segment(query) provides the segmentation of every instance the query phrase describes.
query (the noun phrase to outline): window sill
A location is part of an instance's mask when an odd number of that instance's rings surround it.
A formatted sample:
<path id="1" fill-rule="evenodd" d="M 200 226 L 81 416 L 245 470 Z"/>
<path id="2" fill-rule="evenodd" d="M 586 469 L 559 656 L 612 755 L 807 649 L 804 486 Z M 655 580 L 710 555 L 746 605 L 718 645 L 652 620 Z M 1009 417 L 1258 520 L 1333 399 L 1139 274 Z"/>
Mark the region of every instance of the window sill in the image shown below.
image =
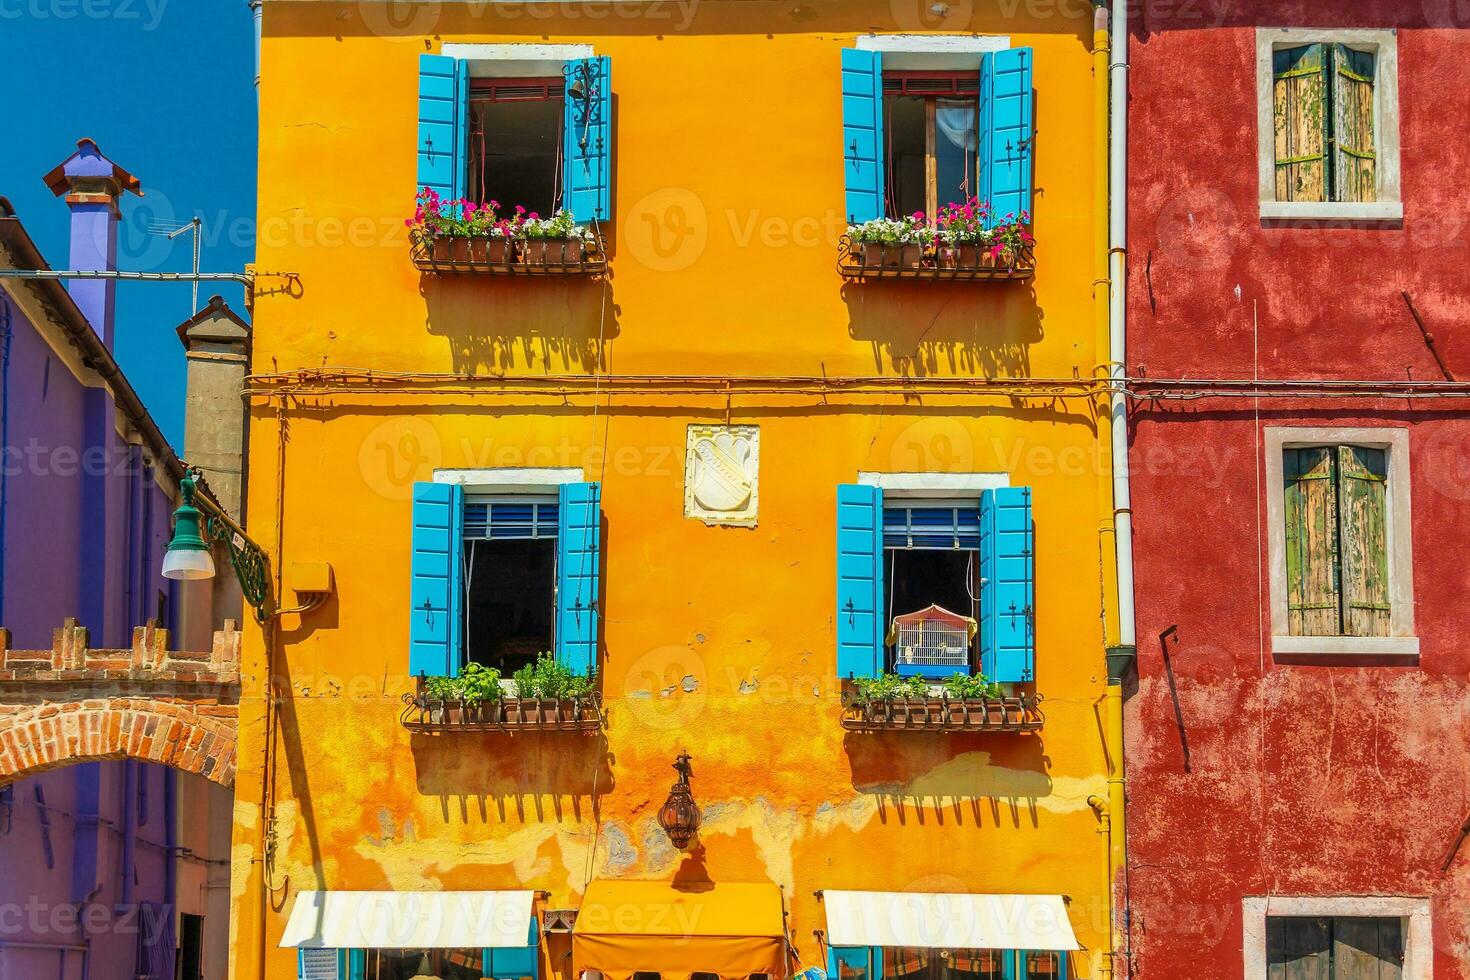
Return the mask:
<path id="1" fill-rule="evenodd" d="M 1413 637 L 1312 636 L 1276 635 L 1272 637 L 1272 654 L 1293 656 L 1414 657 L 1419 656 L 1419 638 Z"/>
<path id="2" fill-rule="evenodd" d="M 918 245 L 885 245 L 851 242 L 844 236 L 839 245 L 838 272 L 848 280 L 896 279 L 975 281 L 1015 281 L 1031 278 L 1034 274 L 1034 256 L 1028 248 L 1005 263 L 975 245 L 959 249 L 928 249 Z"/>
<path id="3" fill-rule="evenodd" d="M 855 732 L 1038 732 L 1044 723 L 1039 694 L 995 699 L 956 700 L 941 696 L 914 700 L 877 701 L 851 704 L 844 707 L 841 723 L 845 730 Z"/>
<path id="4" fill-rule="evenodd" d="M 1367 202 L 1363 203 L 1338 202 L 1260 201 L 1260 216 L 1262 220 L 1281 221 L 1397 222 L 1403 219 L 1403 202 L 1393 201 Z"/>

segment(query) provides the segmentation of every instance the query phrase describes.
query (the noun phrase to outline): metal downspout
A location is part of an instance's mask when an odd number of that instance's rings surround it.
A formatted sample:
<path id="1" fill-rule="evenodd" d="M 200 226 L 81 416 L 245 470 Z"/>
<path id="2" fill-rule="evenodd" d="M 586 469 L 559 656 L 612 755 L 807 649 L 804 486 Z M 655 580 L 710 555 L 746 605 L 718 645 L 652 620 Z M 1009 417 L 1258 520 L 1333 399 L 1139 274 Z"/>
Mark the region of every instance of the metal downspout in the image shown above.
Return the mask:
<path id="1" fill-rule="evenodd" d="M 1109 82 L 1109 190 L 1110 396 L 1112 485 L 1114 516 L 1118 622 L 1117 643 L 1108 648 L 1105 722 L 1109 761 L 1108 790 L 1108 823 L 1112 924 L 1112 974 L 1115 979 L 1129 976 L 1126 827 L 1126 793 L 1123 685 L 1136 657 L 1132 524 L 1127 403 L 1122 387 L 1127 377 L 1126 292 L 1128 104 L 1128 72 L 1129 38 L 1127 0 L 1112 0 Z"/>

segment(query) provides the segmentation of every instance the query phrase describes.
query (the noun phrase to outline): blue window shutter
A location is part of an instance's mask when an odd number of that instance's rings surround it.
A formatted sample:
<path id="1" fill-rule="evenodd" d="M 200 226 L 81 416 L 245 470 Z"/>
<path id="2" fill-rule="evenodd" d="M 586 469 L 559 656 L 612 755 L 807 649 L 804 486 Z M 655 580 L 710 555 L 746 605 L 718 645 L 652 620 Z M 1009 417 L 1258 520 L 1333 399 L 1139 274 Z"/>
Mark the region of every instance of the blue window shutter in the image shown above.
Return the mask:
<path id="1" fill-rule="evenodd" d="M 563 137 L 563 205 L 579 220 L 610 220 L 611 144 L 612 97 L 610 57 L 598 56 L 571 62 L 566 66 L 567 92 L 564 102 Z M 591 99 L 573 97 L 573 84 L 589 76 L 591 80 Z"/>
<path id="2" fill-rule="evenodd" d="M 981 616 L 980 624 L 982 671 L 988 679 L 1001 682 L 1020 682 L 1034 680 L 1035 541 L 1030 487 L 1009 487 L 984 491 L 980 506 Z"/>
<path id="3" fill-rule="evenodd" d="M 462 540 L 463 494 L 459 485 L 419 482 L 414 485 L 411 572 L 410 673 L 414 675 L 446 676 L 458 674 L 462 631 Z"/>
<path id="4" fill-rule="evenodd" d="M 560 527 L 557 552 L 557 612 L 555 643 L 556 659 L 582 675 L 590 674 L 596 667 L 599 618 L 598 609 L 600 586 L 600 527 L 601 521 L 600 484 L 596 482 L 562 484 L 559 493 Z"/>
<path id="5" fill-rule="evenodd" d="M 498 980 L 516 980 L 539 977 L 539 927 L 533 915 L 529 928 L 528 945 L 523 947 L 484 948 L 483 953 L 483 976 Z"/>
<path id="6" fill-rule="evenodd" d="M 1009 214 L 1015 219 L 1032 208 L 1034 120 L 1032 49 L 1022 47 L 983 54 L 980 75 L 980 151 L 978 157 L 980 197 L 991 204 L 990 226 L 998 224 Z"/>
<path id="7" fill-rule="evenodd" d="M 465 163 L 468 145 L 468 104 L 467 93 L 468 73 L 464 63 L 456 59 L 439 55 L 421 54 L 419 73 L 419 103 L 417 145 L 417 191 L 428 186 L 446 199 L 456 199 L 464 196 Z"/>
<path id="8" fill-rule="evenodd" d="M 883 495 L 880 487 L 843 483 L 837 487 L 837 674 L 840 679 L 875 676 L 883 669 Z"/>
<path id="9" fill-rule="evenodd" d="M 327 948 L 298 948 L 298 980 L 345 980 L 345 951 Z"/>
<path id="10" fill-rule="evenodd" d="M 884 217 L 885 209 L 881 53 L 847 48 L 842 50 L 841 74 L 842 80 L 843 150 L 847 220 L 852 224 Z"/>
<path id="11" fill-rule="evenodd" d="M 353 949 L 344 951 L 346 958 L 345 963 L 346 971 L 343 976 L 348 980 L 366 980 L 367 958 L 365 949 Z"/>
<path id="12" fill-rule="evenodd" d="M 875 958 L 873 947 L 861 946 L 828 946 L 828 972 L 829 980 L 876 980 L 872 975 L 872 967 L 875 959 L 881 959 L 881 955 Z"/>

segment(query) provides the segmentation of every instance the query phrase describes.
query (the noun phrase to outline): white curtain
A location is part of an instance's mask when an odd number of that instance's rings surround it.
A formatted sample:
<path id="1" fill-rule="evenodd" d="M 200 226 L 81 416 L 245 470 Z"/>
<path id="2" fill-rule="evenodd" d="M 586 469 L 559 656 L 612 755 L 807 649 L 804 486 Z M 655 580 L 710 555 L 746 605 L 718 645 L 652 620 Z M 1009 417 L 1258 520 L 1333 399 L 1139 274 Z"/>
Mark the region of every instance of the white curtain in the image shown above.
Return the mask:
<path id="1" fill-rule="evenodd" d="M 977 146 L 977 115 L 974 101 L 941 100 L 937 100 L 936 113 L 936 127 L 953 145 L 970 153 L 976 152 Z"/>

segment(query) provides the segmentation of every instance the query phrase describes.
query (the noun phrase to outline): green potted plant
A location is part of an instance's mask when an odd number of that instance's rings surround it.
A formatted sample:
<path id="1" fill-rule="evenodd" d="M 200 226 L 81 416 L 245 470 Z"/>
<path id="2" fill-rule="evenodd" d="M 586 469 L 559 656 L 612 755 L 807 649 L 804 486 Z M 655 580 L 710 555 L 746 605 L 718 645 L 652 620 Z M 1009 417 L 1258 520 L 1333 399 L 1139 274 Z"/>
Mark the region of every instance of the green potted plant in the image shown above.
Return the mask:
<path id="1" fill-rule="evenodd" d="M 923 223 L 923 214 L 916 214 L 899 219 L 881 218 L 849 226 L 847 232 L 852 254 L 856 257 L 861 268 L 884 268 L 917 267 L 921 264 L 926 241 L 932 241 L 933 233 Z"/>
<path id="2" fill-rule="evenodd" d="M 466 665 L 457 680 L 465 721 L 483 724 L 495 723 L 499 721 L 502 694 L 501 679 L 499 669 L 472 662 Z"/>
<path id="3" fill-rule="evenodd" d="M 540 265 L 577 264 L 582 263 L 587 236 L 586 229 L 578 225 L 572 213 L 566 209 L 559 209 L 552 217 L 542 219 L 534 211 L 527 215 L 520 229 L 521 240 L 520 259 L 523 263 Z"/>
<path id="4" fill-rule="evenodd" d="M 1000 720 L 1004 719 L 1003 701 L 1004 692 L 1000 685 L 987 679 L 981 674 L 966 674 L 956 673 L 944 681 L 945 694 L 958 714 L 955 721 L 972 725 L 983 725 L 996 719 L 991 717 L 999 712 Z"/>
<path id="5" fill-rule="evenodd" d="M 986 224 L 990 209 L 988 203 L 972 198 L 967 201 L 947 204 L 940 209 L 936 217 L 937 231 L 937 266 L 947 269 L 979 269 L 983 263 L 982 253 L 990 237 Z"/>
<path id="6" fill-rule="evenodd" d="M 568 666 L 560 662 L 549 652 L 545 652 L 513 674 L 517 700 L 517 720 L 523 724 L 555 724 L 562 721 L 575 722 L 580 720 L 583 704 L 592 700 L 596 678 L 591 675 L 579 675 Z"/>
<path id="7" fill-rule="evenodd" d="M 931 698 L 927 682 L 923 678 L 884 672 L 872 677 L 854 679 L 855 702 L 870 720 L 900 724 L 925 724 L 931 719 Z"/>
<path id="8" fill-rule="evenodd" d="M 445 676 L 433 676 L 425 678 L 421 695 L 421 707 L 427 710 L 430 722 L 437 724 L 458 723 L 462 717 L 462 705 L 459 698 L 459 692 L 454 678 Z"/>

